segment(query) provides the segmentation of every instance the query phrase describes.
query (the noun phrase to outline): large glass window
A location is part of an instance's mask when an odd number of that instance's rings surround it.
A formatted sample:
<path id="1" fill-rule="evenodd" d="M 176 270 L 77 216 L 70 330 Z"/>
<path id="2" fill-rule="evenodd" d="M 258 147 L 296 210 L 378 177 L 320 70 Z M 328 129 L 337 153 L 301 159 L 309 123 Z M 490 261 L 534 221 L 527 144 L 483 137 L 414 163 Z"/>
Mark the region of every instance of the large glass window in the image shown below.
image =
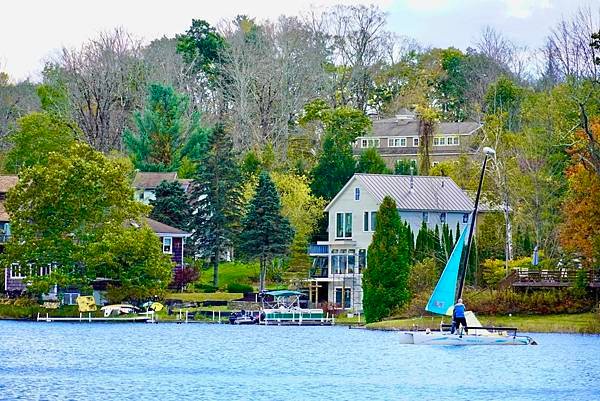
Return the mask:
<path id="1" fill-rule="evenodd" d="M 336 304 L 341 306 L 346 309 L 351 308 L 351 289 L 349 288 L 336 288 L 335 299 Z"/>
<path id="2" fill-rule="evenodd" d="M 360 199 L 360 188 L 356 187 L 358 188 L 355 188 L 355 192 L 354 197 L 355 201 L 359 201 Z"/>
<path id="3" fill-rule="evenodd" d="M 346 269 L 347 261 L 347 257 L 346 250 L 333 249 L 331 258 L 332 264 L 332 270 L 334 274 L 341 274 L 345 273 Z"/>
<path id="4" fill-rule="evenodd" d="M 172 252 L 172 237 L 164 237 L 163 240 L 163 253 L 167 254 L 171 254 Z"/>
<path id="5" fill-rule="evenodd" d="M 377 212 L 375 211 L 370 212 L 366 211 L 363 214 L 363 231 L 367 232 L 370 231 L 375 231 L 376 224 L 376 220 Z"/>
<path id="6" fill-rule="evenodd" d="M 377 213 L 378 212 L 375 211 L 371 212 L 371 216 L 370 227 L 371 231 L 375 231 L 376 223 L 376 219 Z"/>
<path id="7" fill-rule="evenodd" d="M 367 261 L 366 258 L 367 254 L 366 249 L 359 249 L 358 256 L 358 260 L 357 273 L 362 273 L 363 270 L 366 266 Z"/>

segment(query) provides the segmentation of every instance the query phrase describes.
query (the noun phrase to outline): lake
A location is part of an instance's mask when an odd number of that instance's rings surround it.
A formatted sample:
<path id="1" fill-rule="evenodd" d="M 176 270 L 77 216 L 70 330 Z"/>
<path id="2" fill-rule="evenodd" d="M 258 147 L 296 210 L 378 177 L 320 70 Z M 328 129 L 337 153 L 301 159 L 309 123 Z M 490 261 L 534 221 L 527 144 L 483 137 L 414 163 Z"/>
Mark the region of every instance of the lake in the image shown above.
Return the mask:
<path id="1" fill-rule="evenodd" d="M 0 400 L 185 400 L 424 400 L 600 400 L 600 336 L 553 334 L 534 334 L 539 346 L 482 346 L 464 347 L 399 345 L 396 333 L 349 329 L 345 327 L 276 327 L 199 324 L 118 324 L 44 323 L 0 321 Z"/>

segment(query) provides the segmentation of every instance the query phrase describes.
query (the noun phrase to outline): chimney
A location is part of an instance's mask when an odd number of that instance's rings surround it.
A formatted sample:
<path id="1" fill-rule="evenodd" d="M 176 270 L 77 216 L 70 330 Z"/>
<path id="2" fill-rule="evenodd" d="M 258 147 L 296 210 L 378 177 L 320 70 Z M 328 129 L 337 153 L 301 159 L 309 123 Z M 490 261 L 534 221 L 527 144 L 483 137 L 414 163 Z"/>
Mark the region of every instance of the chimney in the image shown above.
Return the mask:
<path id="1" fill-rule="evenodd" d="M 411 166 L 410 169 L 410 188 L 409 192 L 412 192 L 414 186 L 413 171 L 413 166 Z"/>

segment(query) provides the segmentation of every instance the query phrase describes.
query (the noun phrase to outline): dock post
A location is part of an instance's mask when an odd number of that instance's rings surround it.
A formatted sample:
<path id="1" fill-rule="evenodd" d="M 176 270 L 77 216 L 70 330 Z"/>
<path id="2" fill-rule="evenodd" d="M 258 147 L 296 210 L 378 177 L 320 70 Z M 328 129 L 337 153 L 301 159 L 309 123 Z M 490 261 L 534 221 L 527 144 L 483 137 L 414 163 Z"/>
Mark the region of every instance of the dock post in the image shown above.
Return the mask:
<path id="1" fill-rule="evenodd" d="M 89 312 L 88 315 L 88 322 L 90 322 L 90 324 L 92 320 L 91 316 L 91 312 Z"/>
<path id="2" fill-rule="evenodd" d="M 46 316 L 46 322 L 50 322 L 49 315 L 49 313 L 47 313 Z"/>
<path id="3" fill-rule="evenodd" d="M 218 314 L 219 324 L 221 324 L 221 312 L 219 309 Z"/>
<path id="4" fill-rule="evenodd" d="M 215 312 L 216 311 L 212 310 L 212 319 L 213 323 L 215 319 Z"/>

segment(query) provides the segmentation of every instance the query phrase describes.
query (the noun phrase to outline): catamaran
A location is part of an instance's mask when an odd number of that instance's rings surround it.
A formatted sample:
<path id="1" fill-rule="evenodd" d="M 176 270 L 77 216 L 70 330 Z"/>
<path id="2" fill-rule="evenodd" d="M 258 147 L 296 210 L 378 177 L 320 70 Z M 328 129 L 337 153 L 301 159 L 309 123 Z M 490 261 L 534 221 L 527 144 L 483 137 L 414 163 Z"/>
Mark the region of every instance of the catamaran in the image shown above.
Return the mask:
<path id="1" fill-rule="evenodd" d="M 455 302 L 461 298 L 472 242 L 480 195 L 485 169 L 488 156 L 496 152 L 490 148 L 484 148 L 485 156 L 470 226 L 465 226 L 448 260 L 441 276 L 427 304 L 425 310 L 431 313 L 448 316 L 452 316 Z M 453 326 L 441 324 L 440 330 L 412 331 L 405 331 L 400 333 L 400 342 L 405 344 L 472 345 L 536 345 L 535 341 L 530 336 L 517 336 L 517 328 L 505 327 L 483 327 L 472 311 L 466 311 L 465 316 L 467 324 L 467 330 L 462 329 L 456 330 L 447 330 Z M 464 241 L 468 233 L 468 240 Z"/>

